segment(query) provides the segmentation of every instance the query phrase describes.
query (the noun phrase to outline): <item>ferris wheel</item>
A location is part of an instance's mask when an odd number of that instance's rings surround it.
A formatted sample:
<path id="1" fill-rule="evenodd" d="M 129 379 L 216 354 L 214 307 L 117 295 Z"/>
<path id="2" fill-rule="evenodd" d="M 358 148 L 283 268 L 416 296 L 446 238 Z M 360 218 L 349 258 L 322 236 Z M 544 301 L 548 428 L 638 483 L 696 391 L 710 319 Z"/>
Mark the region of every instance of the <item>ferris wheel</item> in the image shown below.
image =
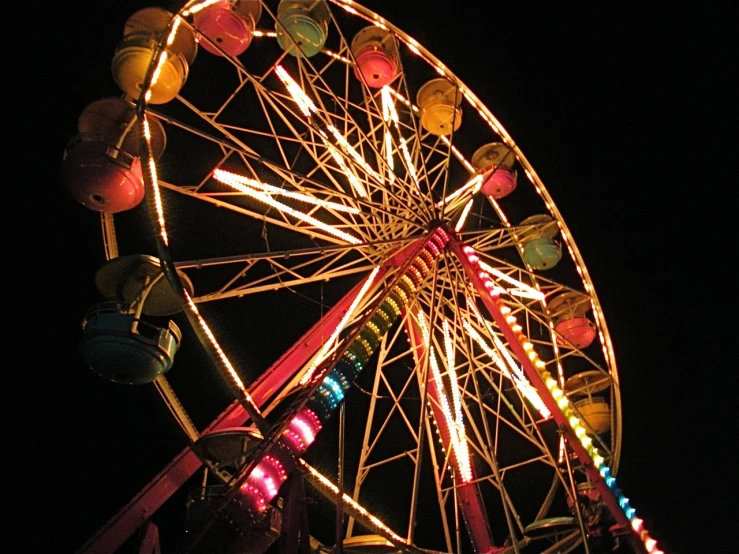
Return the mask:
<path id="1" fill-rule="evenodd" d="M 184 451 L 80 551 L 113 551 L 177 489 L 201 474 L 187 502 L 188 552 L 504 552 L 595 552 L 599 542 L 628 544 L 635 552 L 661 552 L 616 482 L 621 445 L 621 394 L 614 351 L 598 297 L 577 244 L 540 177 L 499 120 L 460 79 L 422 45 L 385 18 L 350 0 L 208 0 L 187 2 L 176 14 L 156 5 L 134 12 L 124 25 L 110 68 L 122 95 L 96 100 L 84 109 L 62 160 L 62 182 L 73 197 L 101 217 L 105 259 L 94 279 L 104 301 L 90 308 L 84 319 L 79 349 L 86 364 L 101 377 L 126 386 L 155 387 L 182 435 Z M 178 368 L 189 363 L 177 355 L 185 340 L 198 342 L 206 358 L 178 379 Z M 317 536 L 315 520 L 335 512 L 335 536 Z M 321 499 L 306 510 L 306 491 Z"/>

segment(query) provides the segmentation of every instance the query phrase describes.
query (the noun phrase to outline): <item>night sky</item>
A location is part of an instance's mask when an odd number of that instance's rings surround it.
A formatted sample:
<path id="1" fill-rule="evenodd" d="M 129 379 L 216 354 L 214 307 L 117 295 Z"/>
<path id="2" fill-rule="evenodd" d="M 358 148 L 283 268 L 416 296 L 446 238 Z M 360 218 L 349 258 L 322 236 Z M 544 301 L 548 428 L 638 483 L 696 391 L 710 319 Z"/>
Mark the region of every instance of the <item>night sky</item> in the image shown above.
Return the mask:
<path id="1" fill-rule="evenodd" d="M 660 547 L 668 554 L 715 554 L 733 551 L 728 540 L 738 522 L 736 479 L 730 475 L 736 438 L 736 341 L 728 312 L 735 312 L 737 234 L 735 224 L 736 174 L 727 172 L 737 158 L 736 135 L 722 132 L 724 122 L 738 123 L 734 102 L 723 101 L 722 80 L 737 69 L 723 44 L 731 23 L 715 3 L 706 2 L 699 11 L 662 2 L 632 10 L 618 3 L 580 3 L 577 8 L 551 3 L 432 2 L 375 0 L 363 3 L 407 32 L 437 56 L 491 109 L 533 164 L 572 232 L 596 288 L 615 347 L 622 389 L 624 437 L 619 482 Z M 55 6 L 42 16 L 43 48 L 30 49 L 19 69 L 36 92 L 31 110 L 16 124 L 34 145 L 22 152 L 32 176 L 15 185 L 19 212 L 10 240 L 21 238 L 19 256 L 7 262 L 8 279 L 20 279 L 26 292 L 17 298 L 15 338 L 6 345 L 6 372 L 14 376 L 5 401 L 24 404 L 9 416 L 12 437 L 6 444 L 11 470 L 6 476 L 21 492 L 20 520 L 29 522 L 18 535 L 16 552 L 73 552 L 183 446 L 178 439 L 167 438 L 168 423 L 155 415 L 153 394 L 104 382 L 84 367 L 75 350 L 84 311 L 100 299 L 92 279 L 102 259 L 98 216 L 74 202 L 60 186 L 58 172 L 65 144 L 74 135 L 80 110 L 96 99 L 118 94 L 110 72 L 110 60 L 126 18 L 148 2 L 83 2 Z M 23 354 L 7 356 L 21 344 Z M 19 104 L 5 111 L 26 112 Z"/>

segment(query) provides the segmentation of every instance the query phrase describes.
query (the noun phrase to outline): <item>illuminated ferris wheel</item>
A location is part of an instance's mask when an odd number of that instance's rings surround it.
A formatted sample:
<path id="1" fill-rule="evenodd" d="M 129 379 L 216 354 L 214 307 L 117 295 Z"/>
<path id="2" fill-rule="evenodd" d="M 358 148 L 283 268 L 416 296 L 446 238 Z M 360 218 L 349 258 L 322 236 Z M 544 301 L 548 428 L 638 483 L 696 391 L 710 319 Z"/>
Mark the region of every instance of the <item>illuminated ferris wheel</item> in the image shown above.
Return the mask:
<path id="1" fill-rule="evenodd" d="M 80 551 L 114 551 L 180 487 L 201 474 L 188 500 L 187 552 L 592 552 L 599 541 L 623 542 L 638 552 L 660 552 L 616 482 L 621 441 L 621 393 L 612 345 L 597 295 L 573 237 L 537 173 L 493 113 L 428 50 L 387 20 L 350 0 L 191 1 L 174 14 L 159 6 L 138 10 L 126 21 L 110 67 L 122 95 L 93 101 L 79 116 L 79 133 L 66 148 L 61 179 L 73 198 L 101 216 L 105 259 L 94 280 L 105 299 L 85 315 L 80 346 L 83 359 L 98 375 L 123 385 L 155 387 L 183 434 L 183 452 Z M 207 360 L 177 379 L 182 341 L 199 341 Z M 336 513 L 336 537 L 317 536 L 315 518 Z M 249 353 L 276 347 L 283 349 L 260 367 Z M 306 510 L 305 491 L 321 499 Z"/>

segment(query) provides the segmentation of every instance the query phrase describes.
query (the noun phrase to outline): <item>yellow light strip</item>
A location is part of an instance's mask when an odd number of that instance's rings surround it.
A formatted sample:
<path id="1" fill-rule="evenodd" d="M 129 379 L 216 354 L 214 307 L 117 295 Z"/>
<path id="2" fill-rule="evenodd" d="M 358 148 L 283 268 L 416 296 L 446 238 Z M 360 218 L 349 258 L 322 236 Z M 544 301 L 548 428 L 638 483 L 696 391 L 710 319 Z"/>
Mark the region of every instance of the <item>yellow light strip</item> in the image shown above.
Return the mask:
<path id="1" fill-rule="evenodd" d="M 222 363 L 226 368 L 228 374 L 236 386 L 250 403 L 254 404 L 253 400 L 249 394 L 243 382 L 224 352 L 206 322 L 199 312 L 196 305 L 188 293 L 184 291 L 185 297 L 189 308 L 196 317 L 198 322 Z"/>
<path id="2" fill-rule="evenodd" d="M 361 289 L 331 335 L 324 343 L 320 351 L 315 357 L 304 375 L 300 380 L 300 384 L 304 385 L 309 382 L 319 364 L 325 360 L 329 353 L 335 346 L 335 341 L 344 328 L 348 321 L 353 315 L 357 307 L 373 283 L 376 276 L 380 269 L 380 266 L 376 266 L 363 285 Z"/>
<path id="3" fill-rule="evenodd" d="M 392 137 L 389 131 L 389 129 L 385 128 L 384 133 L 384 144 L 385 156 L 387 164 L 387 175 L 389 183 L 391 184 L 395 181 L 394 166 L 394 161 L 392 141 Z"/>
<path id="4" fill-rule="evenodd" d="M 537 300 L 544 300 L 545 296 L 542 292 L 535 289 L 507 275 L 499 270 L 480 260 L 478 262 L 481 268 L 487 272 L 493 275 L 497 278 L 515 286 L 518 289 L 508 290 L 506 289 L 507 292 L 513 295 L 525 297 Z"/>
<path id="5" fill-rule="evenodd" d="M 296 83 L 285 69 L 280 65 L 276 65 L 275 70 L 276 74 L 283 82 L 291 95 L 298 105 L 303 114 L 307 117 L 312 116 L 310 114 L 318 111 L 312 101 L 304 92 L 300 86 Z"/>
<path id="6" fill-rule="evenodd" d="M 207 7 L 217 4 L 222 2 L 222 0 L 204 0 L 201 2 L 196 2 L 191 6 L 186 9 L 182 12 L 183 17 L 187 17 L 201 11 Z"/>
<path id="7" fill-rule="evenodd" d="M 325 48 L 321 52 L 329 56 L 350 66 L 352 66 L 355 64 L 351 60 L 339 54 Z"/>
<path id="8" fill-rule="evenodd" d="M 368 518 L 377 528 L 381 530 L 399 545 L 407 545 L 407 542 L 401 537 L 395 533 L 377 517 L 371 514 L 364 508 L 348 495 L 342 492 L 342 501 L 364 516 Z M 314 468 L 301 458 L 297 460 L 306 470 L 324 486 L 331 490 L 334 494 L 339 495 L 339 488 Z"/>
<path id="9" fill-rule="evenodd" d="M 329 124 L 328 128 L 334 136 L 337 141 L 344 150 L 369 174 L 381 183 L 384 182 L 382 178 L 347 141 L 347 140 L 333 125 Z"/>
<path id="10" fill-rule="evenodd" d="M 506 354 L 506 360 L 503 359 L 500 354 L 490 347 L 481 335 L 473 328 L 466 318 L 463 322 L 464 327 L 471 336 L 491 359 L 505 376 L 514 383 L 521 393 L 541 415 L 544 419 L 550 419 L 551 413 L 546 407 L 536 390 L 522 373 L 505 349 L 500 350 Z M 510 372 L 512 367 L 516 374 Z"/>
<path id="11" fill-rule="evenodd" d="M 468 181 L 461 187 L 441 201 L 437 202 L 436 207 L 440 207 L 445 204 L 448 204 L 449 202 L 467 191 L 472 188 L 473 189 L 471 193 L 473 195 L 481 189 L 483 178 L 481 174 L 476 174 Z"/>
<path id="12" fill-rule="evenodd" d="M 448 398 L 444 389 L 441 375 L 436 357 L 434 348 L 427 345 L 429 349 L 430 361 L 438 396 L 450 436 L 454 453 L 461 479 L 466 483 L 472 480 L 471 466 L 467 446 L 462 424 L 455 419 L 450 408 Z"/>
<path id="13" fill-rule="evenodd" d="M 430 330 L 424 312 L 419 310 L 417 316 L 426 348 L 429 353 L 429 360 L 434 379 L 437 394 L 450 436 L 451 444 L 455 457 L 462 482 L 468 482 L 472 480 L 472 470 L 462 416 L 461 405 L 461 398 L 455 399 L 455 411 L 457 411 L 456 405 L 459 401 L 458 416 L 455 417 L 449 405 L 449 401 L 445 391 L 434 348 L 430 343 Z M 448 357 L 451 357 L 450 368 L 450 385 L 454 393 L 455 389 L 458 396 L 458 385 L 456 381 L 456 373 L 453 369 L 454 363 L 454 354 L 449 352 L 452 348 L 451 339 L 448 335 L 448 324 L 445 319 L 445 340 Z"/>
<path id="14" fill-rule="evenodd" d="M 444 340 L 447 362 L 447 370 L 449 375 L 449 379 L 452 386 L 452 393 L 455 419 L 458 421 L 462 420 L 461 398 L 459 393 L 459 389 L 457 385 L 457 379 L 455 367 L 455 353 L 448 320 L 444 319 L 442 326 L 443 328 Z"/>
<path id="15" fill-rule="evenodd" d="M 328 141 L 322 131 L 321 134 L 321 139 L 331 155 L 339 166 L 342 172 L 348 179 L 354 191 L 361 197 L 365 198 L 368 196 L 367 192 L 352 168 L 347 165 L 345 159 L 335 146 Z"/>
<path id="16" fill-rule="evenodd" d="M 450 143 L 450 140 L 447 136 L 443 135 L 440 137 L 445 144 L 450 147 L 452 151 L 462 163 L 470 173 L 475 173 L 477 170 L 472 165 L 461 153 L 455 146 Z"/>
<path id="17" fill-rule="evenodd" d="M 305 222 L 309 223 L 319 228 L 336 237 L 344 240 L 351 244 L 362 244 L 361 240 L 339 229 L 334 228 L 309 215 L 294 209 L 284 204 L 273 199 L 268 195 L 242 184 L 236 180 L 224 175 L 214 175 L 215 179 L 251 197 Z"/>
<path id="18" fill-rule="evenodd" d="M 243 176 L 221 169 L 216 169 L 214 172 L 215 177 L 222 176 L 230 178 L 244 185 L 249 186 L 268 194 L 273 194 L 288 197 L 300 201 L 328 209 L 355 214 L 361 213 L 359 208 L 336 203 L 319 199 L 299 192 L 289 191 L 270 185 L 258 181 L 254 179 Z"/>
<path id="19" fill-rule="evenodd" d="M 387 84 L 381 88 L 381 94 L 383 109 L 383 114 L 385 121 L 391 120 L 393 123 L 399 135 L 399 143 L 402 154 L 410 175 L 418 190 L 420 191 L 420 186 L 418 182 L 417 172 L 412 160 L 407 144 L 402 135 L 399 123 L 399 118 L 390 94 L 396 94 Z M 386 128 L 386 143 L 390 142 L 388 130 Z M 392 160 L 390 160 L 389 165 L 392 169 Z M 391 152 L 391 148 L 387 148 L 387 152 Z M 389 153 L 386 156 L 391 157 Z"/>
<path id="20" fill-rule="evenodd" d="M 147 163 L 151 177 L 155 208 L 161 239 L 164 245 L 168 246 L 168 237 L 166 229 L 162 199 L 160 189 L 158 184 L 158 180 L 156 163 L 152 157 L 148 157 Z M 145 112 L 143 115 L 143 126 L 145 139 L 151 151 L 151 132 L 148 120 L 148 116 Z"/>
<path id="21" fill-rule="evenodd" d="M 460 232 L 465 222 L 468 215 L 473 204 L 473 199 L 471 198 L 465 206 L 455 227 L 455 232 Z"/>

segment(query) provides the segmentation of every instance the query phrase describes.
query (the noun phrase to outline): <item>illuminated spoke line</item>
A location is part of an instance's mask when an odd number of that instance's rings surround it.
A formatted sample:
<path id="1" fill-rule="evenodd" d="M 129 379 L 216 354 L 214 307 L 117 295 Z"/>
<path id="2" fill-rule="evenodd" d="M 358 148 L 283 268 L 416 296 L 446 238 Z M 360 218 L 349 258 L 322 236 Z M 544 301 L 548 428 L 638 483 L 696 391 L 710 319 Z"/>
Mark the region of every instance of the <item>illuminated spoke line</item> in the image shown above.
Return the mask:
<path id="1" fill-rule="evenodd" d="M 347 164 L 343 156 L 335 146 L 328 141 L 323 132 L 319 132 L 320 135 L 325 146 L 339 167 L 342 173 L 346 176 L 357 195 L 365 199 L 368 195 L 366 190 L 360 181 L 352 165 Z"/>
<path id="2" fill-rule="evenodd" d="M 266 121 L 273 133 L 259 132 L 254 130 L 225 125 L 210 118 L 203 118 L 209 125 L 218 130 L 224 135 L 225 139 L 220 139 L 167 116 L 153 112 L 158 118 L 211 142 L 218 144 L 227 152 L 235 152 L 243 161 L 248 168 L 252 160 L 256 161 L 295 186 L 299 188 L 299 183 L 305 180 L 306 176 L 298 175 L 288 170 L 289 164 L 284 151 L 283 144 L 290 142 L 301 145 L 305 145 L 305 140 L 284 116 L 287 106 L 280 110 L 273 103 L 274 98 L 269 97 L 270 104 L 281 118 L 286 126 L 293 131 L 293 136 L 277 132 L 269 112 L 264 103 L 266 92 L 257 86 L 257 96 L 262 106 L 262 111 Z M 279 150 L 284 166 L 270 162 L 252 150 L 233 134 L 235 130 L 245 133 L 274 139 L 274 145 Z M 333 180 L 335 189 L 327 189 L 323 183 L 316 181 L 310 181 L 311 185 L 316 188 L 323 188 L 334 193 L 343 193 L 342 188 L 333 178 L 329 171 L 326 175 Z M 182 99 L 182 103 L 199 116 L 204 116 L 193 105 Z M 201 185 L 207 183 L 207 175 Z"/>
<path id="3" fill-rule="evenodd" d="M 277 132 L 264 102 L 266 92 L 257 87 L 258 97 L 262 106 L 262 110 L 267 122 L 272 130 L 272 134 L 264 133 L 258 133 L 259 135 L 273 138 L 275 145 L 283 159 L 284 167 L 267 161 L 247 146 L 226 127 L 212 119 L 206 119 L 207 123 L 221 132 L 232 144 L 225 144 L 221 141 L 201 133 L 196 133 L 221 145 L 225 148 L 237 152 L 247 167 L 251 167 L 249 160 L 256 159 L 263 165 L 297 187 L 302 178 L 285 169 L 290 165 L 286 157 L 283 146 L 286 141 L 292 141 L 298 144 L 305 145 L 305 140 L 284 116 L 287 106 L 283 106 L 282 110 L 276 109 L 275 105 L 271 104 L 286 126 L 292 130 L 294 136 L 292 137 Z M 336 190 L 343 192 L 341 187 L 330 172 L 325 172 L 329 179 L 333 180 Z M 197 109 L 182 98 L 183 103 L 194 113 L 202 115 Z M 195 132 L 191 127 L 184 127 L 191 132 Z M 266 95 L 267 100 L 273 100 L 273 98 Z M 321 184 L 313 181 L 313 186 Z M 167 119 L 169 123 L 174 123 L 171 119 Z M 238 146 L 241 150 L 233 150 Z M 342 173 L 341 168 L 336 173 Z M 200 184 L 205 184 L 207 179 Z"/>
<path id="4" fill-rule="evenodd" d="M 347 165 L 342 156 L 340 160 L 337 160 L 337 152 L 335 147 L 329 145 L 326 138 L 319 133 L 318 137 L 322 142 L 325 147 L 324 152 L 338 163 L 339 167 L 335 170 L 337 174 L 344 174 L 351 182 L 352 186 L 355 190 L 362 188 L 360 179 L 353 170 L 354 165 Z M 322 156 L 313 150 L 312 154 L 318 165 L 313 171 L 323 168 L 323 170 L 332 180 L 340 191 L 341 187 L 334 178 L 332 172 L 326 170 Z M 389 187 L 380 187 L 384 194 L 389 194 L 398 206 L 409 206 L 409 203 L 405 201 L 396 195 L 397 190 L 390 190 Z M 408 209 L 408 221 L 414 221 L 416 214 L 412 210 Z M 389 213 L 380 205 L 373 202 L 372 204 L 375 209 L 379 209 L 384 213 Z M 307 107 L 310 100 L 306 98 L 306 102 L 302 102 L 302 96 L 299 105 L 306 106 L 305 110 L 311 110 Z M 392 215 L 402 215 L 399 212 Z M 386 200 L 385 204 L 390 204 Z"/>
<path id="5" fill-rule="evenodd" d="M 318 153 L 318 147 L 322 145 L 321 152 L 325 154 L 328 150 L 325 137 L 318 136 L 319 141 L 312 142 L 313 149 L 307 147 L 307 139 L 295 127 L 295 123 L 305 124 L 305 118 L 294 112 L 291 106 L 282 102 L 283 98 L 293 104 L 297 103 L 292 97 L 284 96 L 275 91 L 258 88 L 259 96 L 265 114 L 271 127 L 274 128 L 269 112 L 264 106 L 265 99 L 274 110 L 276 114 L 290 130 L 296 139 L 303 147 L 303 151 L 310 153 L 317 165 L 307 177 L 309 178 L 315 171 L 320 170 L 331 182 L 337 191 L 343 193 L 344 189 L 337 179 L 337 175 L 344 175 L 348 178 L 345 161 L 339 162 L 339 166 L 331 171 L 322 159 L 322 155 Z M 356 190 L 358 178 L 354 174 L 353 178 L 352 187 Z M 284 163 L 287 167 L 291 165 L 281 149 Z M 286 117 L 286 112 L 291 114 L 297 119 L 293 122 Z M 275 133 L 275 142 L 280 143 L 281 135 Z M 298 186 L 298 182 L 293 182 L 294 186 Z"/>
<path id="6" fill-rule="evenodd" d="M 436 387 L 436 392 L 451 440 L 456 462 L 462 481 L 467 482 L 473 480 L 466 435 L 462 418 L 461 401 L 454 371 L 454 356 L 450 338 L 445 335 L 445 342 L 448 343 L 447 354 L 452 359 L 447 361 L 449 365 L 447 370 L 453 395 L 453 407 L 450 407 L 442 376 L 436 356 L 436 350 L 431 343 L 431 332 L 424 312 L 419 310 L 417 314 L 417 320 L 421 329 L 425 347 L 429 356 L 429 361 Z M 448 323 L 444 320 L 446 324 L 444 328 L 448 333 Z"/>
<path id="7" fill-rule="evenodd" d="M 307 223 L 311 224 L 327 232 L 352 244 L 360 244 L 362 240 L 341 230 L 324 223 L 317 219 L 300 211 L 294 209 L 280 202 L 273 199 L 269 195 L 240 183 L 229 176 L 221 173 L 217 173 L 213 175 L 217 180 L 253 198 Z"/>
<path id="8" fill-rule="evenodd" d="M 513 380 L 515 375 L 515 379 L 528 383 L 528 380 L 521 367 L 517 364 L 512 355 L 491 327 L 488 321 L 484 318 L 472 299 L 468 297 L 467 302 L 477 319 L 479 325 L 486 329 L 488 334 L 492 339 L 498 352 L 496 354 L 483 340 L 484 348 L 487 354 L 490 350 L 493 353 L 492 358 L 499 357 L 495 355 L 498 354 L 505 360 L 507 366 L 512 372 L 507 369 L 503 372 Z M 513 316 L 508 316 L 509 322 L 512 326 L 513 332 L 521 332 L 523 329 Z M 469 320 L 467 324 L 469 327 Z"/>
<path id="9" fill-rule="evenodd" d="M 481 268 L 499 280 L 505 281 L 515 287 L 511 289 L 507 289 L 500 285 L 495 291 L 495 293 L 504 292 L 513 296 L 518 296 L 535 300 L 544 300 L 544 295 L 541 291 L 537 290 L 522 282 L 511 277 L 499 270 L 482 261 L 479 262 Z"/>
<path id="10" fill-rule="evenodd" d="M 406 187 L 391 187 L 386 185 L 393 184 L 386 182 L 372 167 L 366 166 L 364 172 L 373 176 L 380 185 L 378 189 L 389 198 L 383 202 L 388 205 L 392 199 L 397 206 L 406 206 L 409 208 L 415 204 L 415 201 L 411 201 L 400 196 L 400 194 L 413 190 Z M 347 111 L 345 123 L 350 123 L 353 130 L 357 132 L 359 136 L 358 146 L 368 146 L 376 156 L 382 157 L 382 152 L 376 150 L 375 145 L 376 141 L 372 141 L 368 135 L 361 130 L 361 129 Z M 377 121 L 376 127 L 370 124 L 369 134 L 377 133 L 377 126 L 384 126 L 382 118 L 378 112 L 369 109 L 369 106 L 356 106 L 357 110 L 364 113 L 371 121 L 374 117 Z M 417 214 L 413 210 L 409 209 L 409 216 L 417 219 Z M 366 185 L 371 188 L 375 187 L 372 180 L 367 180 Z M 355 159 L 358 164 L 364 166 L 366 162 Z M 333 113 L 331 117 L 341 117 Z M 337 142 L 342 141 L 339 138 Z"/>
<path id="11" fill-rule="evenodd" d="M 220 169 L 215 169 L 214 174 L 215 178 L 219 180 L 228 179 L 254 189 L 258 192 L 262 192 L 268 195 L 282 196 L 317 206 L 335 211 L 357 214 L 361 211 L 355 206 L 349 206 L 316 198 L 303 193 L 291 191 L 267 184 L 261 182 L 257 180 Z"/>
<path id="12" fill-rule="evenodd" d="M 470 376 L 474 380 L 474 375 L 482 375 L 498 392 L 499 401 L 507 407 L 517 424 L 510 421 L 502 412 L 494 410 L 486 404 L 481 402 L 478 396 L 473 392 L 468 392 L 465 388 L 461 389 L 469 401 L 464 404 L 466 411 L 469 411 L 471 405 L 477 405 L 484 411 L 495 414 L 499 422 L 505 422 L 509 427 L 544 451 L 547 451 L 544 441 L 537 427 L 527 426 L 517 411 L 502 392 L 502 391 L 490 378 L 493 373 L 498 373 L 508 377 L 509 372 L 501 372 L 498 367 L 476 357 L 473 352 L 468 351 L 465 359 L 476 361 L 467 363 Z M 450 284 L 450 298 L 460 298 L 463 293 L 456 288 L 459 283 L 467 283 L 466 277 L 456 263 L 451 266 L 447 265 L 445 273 Z M 472 305 L 472 312 L 467 311 L 459 302 L 449 301 L 449 307 L 454 315 L 453 320 L 462 322 L 463 326 L 470 321 L 470 316 L 476 316 L 476 306 Z M 474 419 L 469 419 L 469 423 L 481 444 L 489 443 L 489 441 L 483 441 Z M 468 344 L 463 335 L 455 340 L 460 344 Z M 482 329 L 486 335 L 492 334 L 491 328 L 487 326 Z M 530 436 L 520 430 L 528 428 L 528 433 L 537 433 L 538 441 L 534 434 Z M 474 362 L 474 370 L 469 366 Z M 469 306 L 469 295 L 466 302 Z M 475 446 L 474 441 L 469 444 Z M 553 464 L 557 463 L 552 459 Z M 468 296 L 470 291 L 467 289 Z"/>
<path id="13" fill-rule="evenodd" d="M 328 118 L 327 114 L 322 114 L 318 109 L 313 102 L 281 65 L 277 65 L 274 71 L 283 82 L 296 103 L 305 117 L 310 120 L 313 115 L 322 115 Z M 380 175 L 373 169 L 369 165 L 359 153 L 353 148 L 342 134 L 329 122 L 326 127 L 338 143 L 341 149 L 351 158 L 370 176 L 374 178 L 380 183 L 384 181 Z M 350 179 L 352 185 L 360 196 L 364 197 L 368 196 L 366 190 L 358 184 L 359 180 L 355 175 L 355 180 Z M 328 148 L 330 143 L 329 143 L 324 131 L 319 128 L 319 132 L 326 142 Z"/>
<path id="14" fill-rule="evenodd" d="M 391 88 L 387 85 L 381 88 L 381 94 L 383 118 L 386 124 L 384 132 L 385 134 L 385 141 L 386 155 L 388 159 L 388 167 L 392 168 L 394 165 L 392 157 L 392 150 L 387 148 L 393 138 L 390 132 L 388 123 L 391 121 L 398 134 L 398 145 L 407 171 L 417 189 L 421 190 L 416 169 L 409 151 L 407 143 L 403 137 L 403 133 L 400 128 L 399 118 L 393 101 L 391 97 Z"/>
<path id="15" fill-rule="evenodd" d="M 276 69 L 276 73 L 284 83 L 300 110 L 306 118 L 310 118 L 314 114 L 318 114 L 319 110 L 312 101 L 282 67 L 278 66 Z M 344 151 L 368 174 L 378 180 L 382 181 L 382 177 L 370 167 L 333 126 L 329 124 L 327 127 Z M 359 180 L 354 178 L 352 169 L 347 169 L 346 165 L 342 164 L 335 151 L 326 144 L 327 148 L 331 151 L 332 155 L 342 168 L 344 173 L 350 181 L 357 194 L 361 196 L 366 194 L 359 185 Z M 325 133 L 319 129 L 318 131 L 321 136 L 322 140 L 326 140 Z"/>
<path id="16" fill-rule="evenodd" d="M 342 501 L 352 508 L 384 534 L 390 537 L 392 541 L 398 545 L 407 546 L 407 542 L 386 525 L 377 517 L 373 515 L 350 496 L 346 493 L 342 493 Z M 314 479 L 318 480 L 321 485 L 332 491 L 334 495 L 338 496 L 339 492 L 339 488 L 301 458 L 298 460 L 302 467 L 307 470 L 310 476 Z"/>
<path id="17" fill-rule="evenodd" d="M 336 341 L 339 335 L 344 329 L 348 322 L 354 315 L 356 309 L 370 288 L 374 283 L 375 278 L 381 267 L 377 266 L 365 281 L 360 291 L 359 291 L 336 328 L 328 339 L 324 343 L 321 349 L 316 355 L 308 367 L 300 382 L 302 386 L 309 382 L 318 366 L 326 360 L 330 353 L 336 346 Z"/>
<path id="18" fill-rule="evenodd" d="M 491 348 L 483 338 L 470 324 L 467 320 L 464 320 L 464 325 L 470 335 L 497 366 L 502 374 L 512 381 L 516 387 L 520 392 L 532 405 L 541 415 L 545 419 L 549 419 L 551 414 L 544 404 L 536 391 L 523 374 L 521 370 L 515 363 L 510 355 L 499 340 L 496 341 L 497 352 Z M 506 356 L 502 357 L 498 352 L 505 352 Z"/>
<path id="19" fill-rule="evenodd" d="M 363 210 L 360 216 L 364 218 L 367 228 L 375 240 L 389 240 L 397 236 L 407 236 L 411 233 L 415 234 L 418 230 L 425 229 L 422 222 L 418 222 L 418 214 L 413 203 L 407 198 L 400 196 L 396 193 L 405 191 L 396 187 L 383 187 L 379 189 L 384 197 L 374 200 L 355 199 L 356 203 L 371 210 L 371 215 Z M 321 169 L 317 167 L 308 176 Z"/>
<path id="20" fill-rule="evenodd" d="M 357 178 L 353 171 L 348 171 L 345 163 L 343 159 L 338 162 L 338 167 L 331 171 L 323 160 L 321 154 L 318 153 L 318 147 L 322 145 L 321 151 L 332 153 L 326 142 L 325 138 L 319 136 L 320 142 L 314 141 L 312 149 L 307 147 L 306 140 L 290 121 L 285 117 L 284 110 L 279 110 L 274 106 L 278 115 L 285 125 L 287 125 L 298 140 L 302 143 L 303 151 L 309 152 L 311 156 L 316 163 L 316 168 L 307 176 L 310 178 L 314 172 L 320 170 L 331 182 L 337 191 L 343 192 L 343 187 L 337 179 L 337 175 L 344 175 L 349 179 L 353 189 L 356 191 L 358 185 L 360 190 L 364 188 L 357 182 Z M 273 98 L 276 95 L 265 92 L 262 96 L 272 104 Z M 290 163 L 283 153 L 284 164 L 289 167 Z M 305 123 L 303 119 L 297 119 L 296 122 Z M 293 184 L 297 187 L 297 182 Z M 272 125 L 270 117 L 270 125 Z"/>
<path id="21" fill-rule="evenodd" d="M 317 227 L 306 227 L 299 225 L 289 219 L 287 214 L 280 211 L 275 212 L 283 218 L 278 219 L 267 214 L 269 212 L 258 212 L 231 203 L 220 200 L 212 195 L 193 192 L 185 188 L 165 182 L 159 182 L 157 185 L 183 195 L 198 199 L 243 215 L 246 215 L 261 222 L 266 222 L 307 236 L 313 239 L 319 238 L 335 244 L 345 245 L 347 241 L 340 239 L 332 234 L 325 234 L 322 229 Z M 351 224 L 351 228 L 357 228 L 357 225 Z M 238 193 L 246 194 L 243 190 Z"/>
<path id="22" fill-rule="evenodd" d="M 462 393 L 468 398 L 464 408 L 469 410 L 470 402 L 479 406 L 485 412 L 496 418 L 499 423 L 503 423 L 516 433 L 541 449 L 546 449 L 543 438 L 527 434 L 522 430 L 528 428 L 528 433 L 538 432 L 538 428 L 531 429 L 521 418 L 517 411 L 510 403 L 499 388 L 491 378 L 492 374 L 501 374 L 500 369 L 485 360 L 476 360 L 474 369 L 475 373 L 482 376 L 498 393 L 499 400 L 503 402 L 508 409 L 510 415 L 515 421 L 510 421 L 506 415 L 485 403 L 481 403 L 475 394 L 462 389 Z M 454 317 L 463 321 L 475 316 L 474 312 L 468 312 L 460 305 L 450 300 L 443 305 L 439 304 L 440 298 L 447 295 L 441 294 L 433 299 L 429 293 L 425 291 L 419 298 L 426 305 L 428 310 L 431 310 L 432 301 L 436 303 L 435 311 L 447 309 L 458 315 Z M 463 282 L 464 275 L 450 275 L 446 280 L 452 283 Z M 449 296 L 458 297 L 454 287 L 449 286 L 450 291 Z M 486 334 L 491 334 L 490 327 L 485 327 L 481 330 Z M 484 443 L 477 430 L 475 431 L 482 445 Z M 476 358 L 470 354 L 471 360 Z M 552 461 L 552 465 L 556 465 L 556 461 Z M 470 421 L 471 425 L 475 421 Z"/>
<path id="23" fill-rule="evenodd" d="M 370 181 L 363 182 L 370 188 L 381 192 L 383 198 L 379 200 L 356 199 L 358 205 L 371 207 L 373 211 L 372 218 L 379 229 L 385 221 L 380 221 L 376 218 L 379 215 L 387 218 L 391 218 L 404 221 L 414 226 L 418 225 L 418 214 L 413 208 L 413 204 L 410 200 L 409 196 L 403 194 L 405 189 L 397 187 L 381 186 L 383 187 L 374 187 Z M 324 156 L 329 157 L 328 149 L 324 149 Z M 392 205 L 392 210 L 387 209 Z M 391 238 L 389 235 L 384 238 Z M 312 171 L 317 171 L 317 168 Z"/>
<path id="24" fill-rule="evenodd" d="M 345 129 L 344 134 L 337 130 L 336 140 L 349 156 L 353 158 L 365 171 L 369 175 L 373 177 L 378 184 L 384 185 L 386 180 L 366 162 L 364 157 L 356 151 L 356 147 L 367 147 L 376 156 L 381 156 L 381 151 L 377 151 L 376 143 L 363 133 L 360 127 L 356 125 L 355 119 L 351 114 L 351 110 L 360 111 L 370 116 L 379 114 L 379 109 L 372 97 L 369 104 L 357 104 L 350 101 L 350 84 L 353 77 L 353 63 L 345 59 L 343 69 L 345 76 L 345 93 L 343 97 L 337 96 L 333 87 L 331 87 L 323 80 L 323 76 L 329 66 L 336 62 L 331 61 L 319 71 L 314 69 L 313 73 L 305 76 L 307 81 L 316 98 L 320 99 L 324 96 L 328 97 L 334 106 L 342 108 L 344 114 L 330 113 L 322 105 L 324 116 L 344 122 L 344 128 L 348 124 L 358 135 L 358 146 L 351 147 L 345 137 L 349 135 L 349 129 Z M 340 52 L 352 57 L 348 40 L 342 35 L 341 31 L 337 26 L 336 30 L 341 39 Z M 308 60 L 306 64 L 300 64 L 299 69 L 302 74 L 304 65 L 312 67 L 312 60 Z"/>

